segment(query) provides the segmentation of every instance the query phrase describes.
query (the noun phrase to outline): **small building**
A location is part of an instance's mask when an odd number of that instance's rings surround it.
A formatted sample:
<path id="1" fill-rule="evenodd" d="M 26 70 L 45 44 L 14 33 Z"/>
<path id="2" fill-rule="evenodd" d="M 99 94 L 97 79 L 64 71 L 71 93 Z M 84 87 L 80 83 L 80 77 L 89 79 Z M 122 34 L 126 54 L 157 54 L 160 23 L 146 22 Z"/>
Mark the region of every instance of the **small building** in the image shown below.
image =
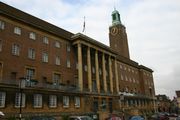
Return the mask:
<path id="1" fill-rule="evenodd" d="M 165 95 L 156 95 L 157 101 L 158 112 L 168 112 L 169 114 L 171 105 L 171 100 Z"/>

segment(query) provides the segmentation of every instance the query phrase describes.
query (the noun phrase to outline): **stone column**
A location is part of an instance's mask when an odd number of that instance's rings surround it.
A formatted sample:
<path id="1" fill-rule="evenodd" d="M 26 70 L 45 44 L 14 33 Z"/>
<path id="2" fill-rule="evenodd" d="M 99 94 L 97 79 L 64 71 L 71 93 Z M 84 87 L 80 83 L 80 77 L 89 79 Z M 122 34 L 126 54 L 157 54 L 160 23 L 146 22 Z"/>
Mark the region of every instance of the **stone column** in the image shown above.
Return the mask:
<path id="1" fill-rule="evenodd" d="M 78 80 L 79 90 L 82 91 L 83 91 L 83 75 L 82 62 L 82 48 L 80 43 L 78 43 Z"/>
<path id="2" fill-rule="evenodd" d="M 90 51 L 90 47 L 88 47 L 87 50 L 87 61 L 88 75 L 88 87 L 90 92 L 92 92 L 92 79 L 91 66 L 91 58 Z"/>
<path id="3" fill-rule="evenodd" d="M 109 60 L 109 72 L 110 84 L 110 89 L 112 94 L 113 92 L 113 85 L 112 72 L 112 65 L 111 56 L 109 56 L 108 60 L 109 58 L 108 62 Z"/>
<path id="4" fill-rule="evenodd" d="M 119 92 L 119 81 L 118 77 L 117 64 L 117 60 L 115 58 L 115 76 L 116 86 L 116 90 L 118 94 Z"/>
<path id="5" fill-rule="evenodd" d="M 98 93 L 100 93 L 100 86 L 99 73 L 99 69 L 98 56 L 98 51 L 96 49 L 95 54 L 95 59 L 96 73 L 96 80 Z"/>
<path id="6" fill-rule="evenodd" d="M 106 94 L 107 91 L 107 86 L 106 77 L 106 73 L 105 60 L 105 54 L 103 52 L 102 57 L 102 66 L 103 72 L 103 76 L 104 90 Z"/>

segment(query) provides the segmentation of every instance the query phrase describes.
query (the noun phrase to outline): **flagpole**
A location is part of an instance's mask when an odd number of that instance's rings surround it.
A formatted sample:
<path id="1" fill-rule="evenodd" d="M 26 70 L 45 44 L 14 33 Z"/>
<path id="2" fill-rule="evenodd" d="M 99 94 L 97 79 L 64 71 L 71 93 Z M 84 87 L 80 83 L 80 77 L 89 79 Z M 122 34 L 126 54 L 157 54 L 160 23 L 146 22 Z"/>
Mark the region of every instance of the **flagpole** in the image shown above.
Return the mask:
<path id="1" fill-rule="evenodd" d="M 85 26 L 86 28 L 85 23 L 85 15 L 84 17 L 83 28 L 82 33 L 86 34 L 86 33 Z"/>

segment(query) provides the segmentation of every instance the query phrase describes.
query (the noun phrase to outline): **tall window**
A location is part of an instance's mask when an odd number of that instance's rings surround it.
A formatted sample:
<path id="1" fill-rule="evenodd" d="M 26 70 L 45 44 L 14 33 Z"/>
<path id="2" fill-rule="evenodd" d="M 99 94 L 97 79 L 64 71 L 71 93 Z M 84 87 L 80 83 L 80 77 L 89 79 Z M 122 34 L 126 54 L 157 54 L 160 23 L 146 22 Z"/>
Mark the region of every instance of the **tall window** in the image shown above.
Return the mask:
<path id="1" fill-rule="evenodd" d="M 63 107 L 69 107 L 69 96 L 63 96 Z"/>
<path id="2" fill-rule="evenodd" d="M 29 48 L 28 53 L 28 58 L 33 59 L 35 59 L 35 49 L 31 48 Z"/>
<path id="3" fill-rule="evenodd" d="M 20 35 L 21 35 L 21 28 L 19 27 L 15 27 L 14 29 L 14 33 Z"/>
<path id="4" fill-rule="evenodd" d="M 5 106 L 6 93 L 4 92 L 0 92 L 0 108 L 6 107 Z"/>
<path id="5" fill-rule="evenodd" d="M 67 44 L 67 52 L 70 52 L 71 50 L 70 44 Z"/>
<path id="6" fill-rule="evenodd" d="M 56 56 L 55 60 L 55 64 L 58 65 L 60 65 L 60 57 L 58 56 Z"/>
<path id="7" fill-rule="evenodd" d="M 0 28 L 2 31 L 5 27 L 5 23 L 4 22 L 0 20 Z"/>
<path id="8" fill-rule="evenodd" d="M 56 41 L 55 42 L 55 46 L 56 48 L 60 48 L 60 42 Z"/>
<path id="9" fill-rule="evenodd" d="M 13 44 L 12 47 L 12 54 L 15 55 L 19 56 L 20 54 L 20 46 L 17 44 Z"/>
<path id="10" fill-rule="evenodd" d="M 56 73 L 54 73 L 53 76 L 53 84 L 55 85 L 59 85 L 60 81 L 60 76 L 61 78 L 60 74 Z"/>
<path id="11" fill-rule="evenodd" d="M 75 97 L 74 99 L 75 103 L 75 107 L 80 107 L 80 97 Z"/>
<path id="12" fill-rule="evenodd" d="M 70 61 L 71 60 L 67 59 L 67 68 L 70 68 L 71 66 Z"/>
<path id="13" fill-rule="evenodd" d="M 41 108 L 42 106 L 42 95 L 40 94 L 34 94 L 33 105 L 35 108 Z"/>
<path id="14" fill-rule="evenodd" d="M 3 44 L 1 39 L 0 42 L 0 53 L 2 50 L 2 44 Z"/>
<path id="15" fill-rule="evenodd" d="M 102 109 L 105 110 L 106 108 L 106 99 L 102 99 Z"/>
<path id="16" fill-rule="evenodd" d="M 29 37 L 31 39 L 36 40 L 36 34 L 34 32 L 30 32 Z"/>
<path id="17" fill-rule="evenodd" d="M 49 98 L 49 107 L 53 108 L 57 107 L 57 96 L 55 95 L 50 95 Z"/>
<path id="18" fill-rule="evenodd" d="M 43 43 L 45 44 L 49 44 L 49 42 L 48 37 L 43 37 Z"/>
<path id="19" fill-rule="evenodd" d="M 44 62 L 48 62 L 48 53 L 44 52 L 42 54 L 42 61 Z"/>
<path id="20" fill-rule="evenodd" d="M 25 94 L 24 93 L 22 93 L 22 99 L 21 99 L 21 93 L 16 93 L 16 96 L 15 96 L 15 106 L 16 108 L 19 108 L 21 103 L 21 107 L 25 107 Z M 22 100 L 22 101 L 21 101 Z"/>
<path id="21" fill-rule="evenodd" d="M 31 79 L 34 78 L 35 78 L 35 69 L 30 68 L 26 68 L 26 76 Z"/>

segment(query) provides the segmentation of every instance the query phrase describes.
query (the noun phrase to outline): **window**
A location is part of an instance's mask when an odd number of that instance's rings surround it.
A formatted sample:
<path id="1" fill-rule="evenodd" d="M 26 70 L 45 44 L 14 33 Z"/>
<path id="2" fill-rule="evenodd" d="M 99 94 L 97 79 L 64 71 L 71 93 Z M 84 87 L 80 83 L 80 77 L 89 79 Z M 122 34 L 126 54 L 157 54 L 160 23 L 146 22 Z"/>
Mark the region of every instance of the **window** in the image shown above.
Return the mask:
<path id="1" fill-rule="evenodd" d="M 80 107 L 80 97 L 75 97 L 74 99 L 75 103 L 75 107 Z"/>
<path id="2" fill-rule="evenodd" d="M 71 66 L 70 61 L 71 60 L 67 59 L 67 68 L 70 68 Z"/>
<path id="3" fill-rule="evenodd" d="M 103 69 L 99 68 L 99 75 L 102 75 L 102 70 Z"/>
<path id="4" fill-rule="evenodd" d="M 33 100 L 33 106 L 36 108 L 41 108 L 42 106 L 42 95 L 40 94 L 34 94 L 34 100 L 33 98 L 34 102 Z"/>
<path id="5" fill-rule="evenodd" d="M 19 56 L 20 54 L 20 46 L 17 44 L 13 44 L 12 47 L 12 54 L 15 55 Z"/>
<path id="6" fill-rule="evenodd" d="M 15 100 L 15 107 L 18 108 L 19 108 L 21 104 L 21 107 L 25 107 L 25 95 L 26 94 L 22 93 L 22 99 L 21 98 L 21 93 L 16 93 Z M 22 100 L 22 102 L 20 101 Z"/>
<path id="7" fill-rule="evenodd" d="M 54 73 L 53 76 L 53 85 L 59 85 L 60 81 L 60 79 L 61 75 L 57 73 Z"/>
<path id="8" fill-rule="evenodd" d="M 0 40 L 0 53 L 2 50 L 2 40 Z"/>
<path id="9" fill-rule="evenodd" d="M 0 108 L 1 108 L 5 107 L 5 103 L 6 93 L 4 92 L 0 92 Z"/>
<path id="10" fill-rule="evenodd" d="M 123 80 L 123 75 L 121 73 L 121 80 Z"/>
<path id="11" fill-rule="evenodd" d="M 26 68 L 26 76 L 30 79 L 35 78 L 35 69 L 30 68 Z"/>
<path id="12" fill-rule="evenodd" d="M 49 107 L 53 108 L 57 107 L 57 96 L 55 95 L 50 95 L 49 98 Z"/>
<path id="13" fill-rule="evenodd" d="M 36 40 L 36 34 L 34 32 L 30 32 L 29 37 L 31 39 Z"/>
<path id="14" fill-rule="evenodd" d="M 60 48 L 60 42 L 56 41 L 55 42 L 55 46 L 56 48 Z"/>
<path id="15" fill-rule="evenodd" d="M 48 53 L 43 52 L 42 55 L 42 61 L 44 62 L 48 62 Z"/>
<path id="16" fill-rule="evenodd" d="M 102 99 L 102 103 L 101 107 L 102 105 L 102 110 L 105 110 L 106 108 L 106 99 Z"/>
<path id="17" fill-rule="evenodd" d="M 92 69 L 92 73 L 95 74 L 95 67 L 93 65 Z"/>
<path id="18" fill-rule="evenodd" d="M 5 27 L 5 23 L 4 22 L 0 20 L 0 28 L 2 31 Z"/>
<path id="19" fill-rule="evenodd" d="M 14 29 L 14 33 L 20 35 L 21 35 L 21 28 L 19 27 L 15 27 Z"/>
<path id="20" fill-rule="evenodd" d="M 60 57 L 58 56 L 56 56 L 55 60 L 55 64 L 58 65 L 60 65 Z"/>
<path id="21" fill-rule="evenodd" d="M 67 52 L 70 52 L 71 50 L 71 48 L 69 44 L 67 44 Z"/>
<path id="22" fill-rule="evenodd" d="M 31 48 L 29 48 L 28 53 L 28 58 L 33 59 L 35 59 L 35 49 Z"/>
<path id="23" fill-rule="evenodd" d="M 49 42 L 48 37 L 43 37 L 43 43 L 45 44 L 49 44 Z"/>
<path id="24" fill-rule="evenodd" d="M 84 65 L 84 71 L 88 72 L 87 71 L 87 65 Z"/>
<path id="25" fill-rule="evenodd" d="M 63 107 L 69 107 L 69 96 L 63 96 Z"/>
<path id="26" fill-rule="evenodd" d="M 16 72 L 11 72 L 11 80 L 16 80 L 17 74 Z"/>

